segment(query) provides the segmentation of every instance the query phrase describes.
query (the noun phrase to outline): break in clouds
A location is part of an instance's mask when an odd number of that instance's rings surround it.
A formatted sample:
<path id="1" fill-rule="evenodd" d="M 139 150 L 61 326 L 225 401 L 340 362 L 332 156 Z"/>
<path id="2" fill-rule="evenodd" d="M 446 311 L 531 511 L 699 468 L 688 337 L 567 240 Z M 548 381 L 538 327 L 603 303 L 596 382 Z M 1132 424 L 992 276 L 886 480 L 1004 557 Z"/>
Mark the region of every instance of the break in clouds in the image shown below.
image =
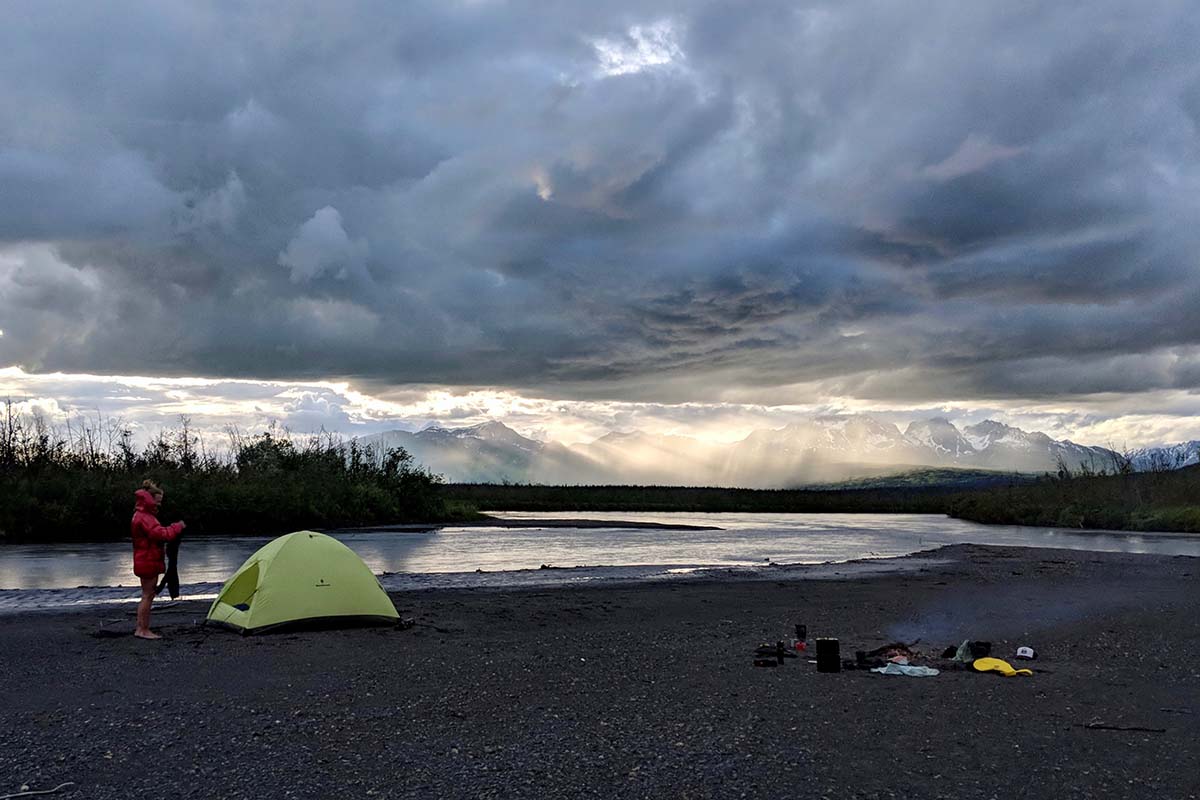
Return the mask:
<path id="1" fill-rule="evenodd" d="M 1200 71 L 1197 16 L 1189 3 L 539 3 L 442 1 L 430 3 L 8 4 L 0 39 L 0 362 L 25 372 L 347 382 L 382 398 L 411 386 L 478 387 L 579 403 L 856 404 L 1056 409 L 1094 407 L 1111 416 L 1139 410 L 1139 395 L 1170 398 L 1175 414 L 1193 416 L 1200 373 Z"/>

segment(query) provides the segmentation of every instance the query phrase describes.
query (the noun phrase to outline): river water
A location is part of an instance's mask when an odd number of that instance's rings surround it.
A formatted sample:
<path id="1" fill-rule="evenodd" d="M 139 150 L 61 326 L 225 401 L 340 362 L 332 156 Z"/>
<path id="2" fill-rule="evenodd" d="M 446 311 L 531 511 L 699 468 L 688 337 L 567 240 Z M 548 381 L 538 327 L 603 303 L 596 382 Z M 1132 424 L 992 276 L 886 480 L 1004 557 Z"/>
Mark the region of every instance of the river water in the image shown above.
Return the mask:
<path id="1" fill-rule="evenodd" d="M 358 553 L 389 589 L 480 586 L 511 587 L 607 580 L 667 579 L 705 568 L 730 568 L 752 574 L 772 564 L 818 563 L 899 556 L 952 543 L 969 543 L 1200 556 L 1200 537 L 1007 526 L 986 526 L 935 515 L 840 514 L 557 513 L 553 514 L 495 513 L 513 521 L 534 518 L 612 520 L 614 528 L 485 528 L 451 527 L 430 531 L 352 531 L 333 534 Z M 136 594 L 129 543 L 0 545 L 0 611 L 129 600 Z M 207 597 L 270 537 L 188 536 L 180 552 L 185 597 Z M 673 530 L 621 528 L 617 520 L 715 526 L 721 530 Z"/>

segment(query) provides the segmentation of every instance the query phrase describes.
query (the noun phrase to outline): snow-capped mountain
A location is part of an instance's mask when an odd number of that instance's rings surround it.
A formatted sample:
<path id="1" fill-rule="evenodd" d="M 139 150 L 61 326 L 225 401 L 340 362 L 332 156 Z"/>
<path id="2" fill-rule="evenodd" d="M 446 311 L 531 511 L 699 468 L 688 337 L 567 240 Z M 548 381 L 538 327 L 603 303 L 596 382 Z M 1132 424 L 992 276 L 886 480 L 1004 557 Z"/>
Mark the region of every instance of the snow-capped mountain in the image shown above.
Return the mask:
<path id="1" fill-rule="evenodd" d="M 1056 471 L 1060 459 L 1074 470 L 1084 465 L 1096 471 L 1114 469 L 1116 454 L 1104 448 L 1080 446 L 1067 440 L 1057 441 L 1042 433 L 1031 433 L 990 419 L 961 430 L 943 417 L 912 422 L 902 434 L 896 426 L 865 415 L 820 418 L 774 430 L 756 431 L 734 447 L 733 469 L 725 477 L 731 481 L 758 472 L 754 485 L 773 485 L 784 475 L 784 486 L 811 480 L 814 472 L 836 473 L 834 466 L 894 465 L 952 467 L 1029 472 Z"/>
<path id="2" fill-rule="evenodd" d="M 913 447 L 921 448 L 945 458 L 956 459 L 969 456 L 978 450 L 959 429 L 947 420 L 939 417 L 926 420 L 913 421 L 905 430 L 904 437 Z"/>
<path id="3" fill-rule="evenodd" d="M 570 447 L 528 439 L 497 421 L 461 428 L 430 427 L 417 432 L 391 431 L 359 439 L 362 444 L 405 447 L 419 463 L 455 482 L 521 482 L 562 484 L 656 484 L 734 486 L 772 488 L 831 482 L 923 467 L 946 467 L 1039 473 L 1057 471 L 1061 462 L 1070 468 L 1113 471 L 1123 458 L 1107 448 L 1086 446 L 988 420 L 960 429 L 944 417 L 913 421 L 903 432 L 895 425 L 867 415 L 821 416 L 780 428 L 757 430 L 738 442 L 714 445 L 688 437 L 637 432 L 608 434 L 588 444 Z M 1134 469 L 1175 468 L 1200 461 L 1200 441 L 1138 451 L 1133 456 Z"/>
<path id="4" fill-rule="evenodd" d="M 1164 447 L 1142 448 L 1133 451 L 1130 455 L 1133 468 L 1137 471 L 1154 471 L 1158 472 L 1176 469 L 1200 463 L 1200 441 L 1194 440 Z"/>
<path id="5" fill-rule="evenodd" d="M 974 452 L 965 454 L 955 463 L 969 464 L 980 468 L 1032 472 L 1056 471 L 1060 460 L 1074 470 L 1084 466 L 1094 471 L 1106 470 L 1111 471 L 1120 463 L 1120 457 L 1115 452 L 1106 448 L 1079 445 L 1068 440 L 1055 440 L 1040 432 L 1031 433 L 993 420 L 986 420 L 978 424 L 965 427 L 962 433 Z"/>
<path id="6" fill-rule="evenodd" d="M 417 463 L 455 482 L 495 482 L 588 483 L 593 471 L 587 459 L 556 443 L 543 443 L 523 436 L 498 421 L 490 421 L 476 426 L 450 429 L 434 426 L 415 432 L 397 430 L 361 437 L 358 443 L 383 448 L 402 447 L 412 455 Z"/>
<path id="7" fill-rule="evenodd" d="M 780 487 L 831 482 L 878 473 L 878 467 L 885 465 L 923 463 L 917 451 L 895 426 L 864 415 L 824 416 L 788 425 L 780 429 L 754 431 L 744 439 L 729 446 L 720 458 L 721 470 L 710 483 L 717 485 L 757 487 Z"/>

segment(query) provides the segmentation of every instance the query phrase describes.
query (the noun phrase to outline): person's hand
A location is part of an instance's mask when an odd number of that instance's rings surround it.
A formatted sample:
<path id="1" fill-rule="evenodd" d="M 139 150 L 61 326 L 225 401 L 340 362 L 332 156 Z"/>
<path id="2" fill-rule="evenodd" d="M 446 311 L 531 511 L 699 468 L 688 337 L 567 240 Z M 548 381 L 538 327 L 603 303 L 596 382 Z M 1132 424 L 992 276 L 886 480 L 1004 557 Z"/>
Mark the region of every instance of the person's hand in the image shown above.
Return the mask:
<path id="1" fill-rule="evenodd" d="M 181 520 L 180 522 L 179 520 L 180 529 L 182 530 L 186 528 L 187 526 L 185 522 Z"/>

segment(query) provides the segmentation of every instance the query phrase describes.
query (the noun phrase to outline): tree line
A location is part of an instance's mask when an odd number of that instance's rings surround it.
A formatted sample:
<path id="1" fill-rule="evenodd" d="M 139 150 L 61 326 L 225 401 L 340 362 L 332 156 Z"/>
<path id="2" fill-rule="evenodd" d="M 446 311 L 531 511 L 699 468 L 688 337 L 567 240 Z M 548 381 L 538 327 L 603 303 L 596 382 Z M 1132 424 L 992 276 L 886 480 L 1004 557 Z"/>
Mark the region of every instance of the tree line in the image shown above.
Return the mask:
<path id="1" fill-rule="evenodd" d="M 1082 465 L 1072 468 L 1063 463 L 1056 472 L 1033 479 L 1015 476 L 970 489 L 959 486 L 904 486 L 857 489 L 783 489 L 771 490 L 706 487 L 632 486 L 555 486 L 508 484 L 449 484 L 442 488 L 447 498 L 487 511 L 663 512 L 876 513 L 937 513 L 980 523 L 1122 530 L 1200 532 L 1200 465 L 1182 468 L 1164 468 L 1139 473 L 1111 466 Z"/>
<path id="2" fill-rule="evenodd" d="M 145 478 L 152 478 L 167 491 L 160 517 L 164 522 L 182 518 L 188 522 L 188 533 L 273 534 L 304 528 L 347 527 L 410 521 L 446 521 L 473 516 L 472 510 L 446 500 L 439 491 L 441 478 L 414 464 L 411 455 L 401 448 L 377 449 L 324 432 L 299 437 L 277 427 L 252 436 L 230 427 L 224 447 L 211 448 L 184 416 L 177 427 L 163 430 L 142 447 L 135 447 L 132 430 L 113 419 L 73 420 L 56 427 L 39 414 L 20 414 L 9 401 L 0 412 L 0 541 L 101 540 L 127 538 L 135 491 Z"/>
<path id="3" fill-rule="evenodd" d="M 544 512 L 565 511 L 588 512 L 664 512 L 827 513 L 844 512 L 901 513 L 943 513 L 953 487 L 922 487 L 847 489 L 747 489 L 743 488 L 610 485 L 558 485 L 510 484 L 448 484 L 442 488 L 445 496 L 483 510 Z"/>
<path id="4" fill-rule="evenodd" d="M 1097 471 L 1086 467 L 1070 468 L 1060 462 L 1057 473 L 1030 484 L 1000 487 L 987 491 L 966 493 L 951 498 L 946 513 L 977 522 L 1059 527 L 1143 531 L 1200 532 L 1200 465 L 1179 468 L 1162 460 L 1144 472 L 1133 472 L 1130 468 Z"/>

